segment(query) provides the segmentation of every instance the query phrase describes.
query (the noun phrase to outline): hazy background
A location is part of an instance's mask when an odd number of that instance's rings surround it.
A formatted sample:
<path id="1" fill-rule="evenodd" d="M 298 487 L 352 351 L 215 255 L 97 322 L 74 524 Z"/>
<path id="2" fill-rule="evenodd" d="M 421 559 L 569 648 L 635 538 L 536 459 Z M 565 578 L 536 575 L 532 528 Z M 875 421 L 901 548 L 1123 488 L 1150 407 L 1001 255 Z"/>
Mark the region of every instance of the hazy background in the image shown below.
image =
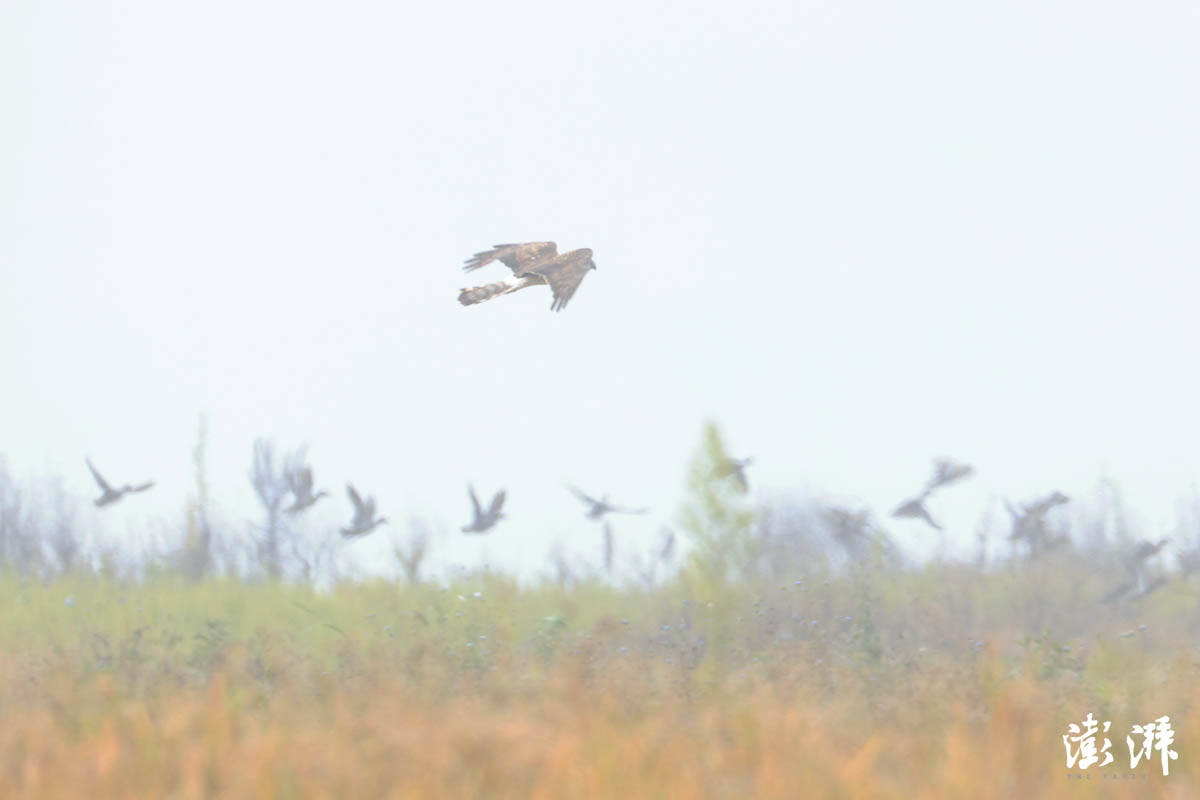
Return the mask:
<path id="1" fill-rule="evenodd" d="M 509 489 L 509 518 L 486 541 L 454 535 L 442 553 L 460 562 L 536 567 L 556 538 L 591 554 L 599 537 L 563 481 L 655 513 L 616 521 L 622 549 L 648 546 L 661 521 L 671 521 L 704 418 L 717 419 L 733 452 L 757 456 L 751 483 L 760 497 L 796 490 L 888 511 L 927 477 L 930 457 L 947 454 L 976 464 L 978 475 L 932 503 L 965 553 L 980 515 L 1003 494 L 1020 500 L 1056 488 L 1082 498 L 1105 473 L 1123 486 L 1149 534 L 1166 530 L 1200 470 L 1198 313 L 1200 12 L 1194 3 L 885 3 L 449 4 L 229 2 L 10 3 L 0 13 L 0 369 L 0 448 L 17 474 L 61 473 L 82 500 L 94 495 L 86 454 L 116 483 L 155 477 L 159 486 L 98 516 L 96 523 L 119 535 L 183 513 L 199 414 L 208 413 L 212 497 L 227 521 L 257 515 L 247 476 L 254 437 L 271 436 L 284 449 L 307 442 L 318 484 L 335 492 L 315 510 L 314 524 L 342 524 L 349 511 L 342 486 L 351 479 L 396 520 L 419 512 L 457 527 L 468 519 L 464 482 Z M 594 249 L 597 266 L 561 315 L 540 287 L 468 309 L 455 302 L 459 287 L 505 276 L 499 265 L 464 278 L 461 261 L 495 242 L 541 240 Z M 918 552 L 931 537 L 917 522 L 892 526 Z M 368 559 L 383 541 L 350 544 Z"/>

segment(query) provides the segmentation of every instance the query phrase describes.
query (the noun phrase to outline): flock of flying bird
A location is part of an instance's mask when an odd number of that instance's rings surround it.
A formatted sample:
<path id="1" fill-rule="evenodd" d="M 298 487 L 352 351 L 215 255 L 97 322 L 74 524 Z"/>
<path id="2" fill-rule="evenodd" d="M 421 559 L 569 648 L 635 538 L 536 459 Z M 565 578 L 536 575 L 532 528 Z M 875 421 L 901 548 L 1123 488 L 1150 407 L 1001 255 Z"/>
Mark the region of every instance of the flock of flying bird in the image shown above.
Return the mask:
<path id="1" fill-rule="evenodd" d="M 459 301 L 464 305 L 472 305 L 533 285 L 548 285 L 553 295 L 552 310 L 559 311 L 565 307 L 588 272 L 596 268 L 590 249 L 584 248 L 559 254 L 555 242 L 496 244 L 492 249 L 476 253 L 464 262 L 463 271 L 470 272 L 498 260 L 514 273 L 508 280 L 460 290 Z M 353 507 L 353 516 L 348 526 L 341 529 L 342 536 L 348 538 L 364 536 L 389 520 L 376 515 L 376 502 L 373 496 L 362 497 L 352 484 L 347 484 L 347 493 Z M 464 533 L 481 534 L 491 530 L 503 516 L 506 491 L 496 492 L 486 512 L 482 507 L 473 487 L 467 486 L 472 506 L 473 519 L 461 529 Z M 329 492 L 322 490 L 315 493 L 311 468 L 305 467 L 285 474 L 294 502 L 284 510 L 293 515 L 310 507 Z M 153 486 L 154 482 L 116 487 L 109 484 L 88 460 L 87 464 L 103 495 L 94 502 L 99 507 L 110 505 L 130 493 L 145 491 Z M 645 513 L 646 509 L 629 509 L 611 504 L 605 495 L 597 499 L 569 485 L 569 490 L 588 506 L 586 517 L 591 520 L 600 520 L 610 513 Z M 744 463 L 737 462 L 734 469 L 739 482 L 745 487 Z"/>
<path id="2" fill-rule="evenodd" d="M 376 516 L 376 502 L 373 496 L 363 497 L 353 485 L 348 483 L 346 489 L 353 508 L 353 515 L 348 526 L 340 529 L 341 536 L 349 539 L 364 536 L 380 526 L 388 523 L 387 517 Z M 290 515 L 309 509 L 330 492 L 324 490 L 315 491 L 311 467 L 305 466 L 284 474 L 293 502 L 283 510 Z M 471 504 L 472 520 L 460 529 L 465 534 L 482 534 L 492 530 L 504 516 L 503 509 L 507 494 L 503 489 L 495 493 L 488 508 L 484 510 L 472 485 L 468 483 L 468 494 Z M 569 484 L 566 488 L 587 506 L 585 518 L 595 521 L 602 520 L 610 513 L 645 514 L 649 508 L 628 508 L 611 503 L 606 495 L 596 498 Z M 98 507 L 104 507 L 116 502 L 127 494 L 145 491 L 155 485 L 152 480 L 135 486 L 127 485 L 115 487 L 108 483 L 88 459 L 86 463 L 103 494 L 93 502 Z M 745 485 L 744 474 L 739 466 L 735 473 L 741 485 Z M 744 465 L 747 461 L 731 463 Z"/>
<path id="3" fill-rule="evenodd" d="M 1070 502 L 1066 495 L 1056 491 L 1018 507 L 1004 501 L 1013 522 L 1008 540 L 1015 546 L 1024 543 L 1031 559 L 1067 543 L 1070 539 L 1064 532 L 1053 533 L 1047 525 L 1046 516 L 1051 509 Z M 1170 540 L 1164 538 L 1155 542 L 1141 541 L 1123 559 L 1127 579 L 1101 598 L 1103 602 L 1112 602 L 1122 597 L 1141 598 L 1167 583 L 1166 576 L 1149 568 L 1149 564 Z M 918 494 L 900 503 L 892 512 L 892 518 L 921 520 L 939 532 L 942 528 L 924 505 L 934 492 L 968 477 L 975 473 L 972 466 L 947 459 L 936 459 L 932 475 Z M 495 493 L 485 510 L 472 484 L 467 485 L 472 519 L 460 528 L 462 534 L 488 534 L 503 518 L 507 492 L 503 488 Z M 387 517 L 376 516 L 376 502 L 373 496 L 363 497 L 351 483 L 346 488 L 353 510 L 351 522 L 339 532 L 347 539 L 362 537 L 388 522 Z M 585 519 L 604 523 L 606 542 L 606 563 L 611 561 L 611 531 L 605 518 L 611 513 L 642 515 L 649 509 L 624 507 L 610 502 L 608 495 L 595 497 L 568 483 L 566 489 L 585 505 Z M 292 503 L 283 510 L 289 514 L 296 514 L 313 506 L 330 492 L 323 490 L 315 491 L 311 467 L 305 466 L 284 473 Z M 116 486 L 109 484 L 88 458 L 86 463 L 102 493 L 94 502 L 97 507 L 109 506 L 128 494 L 143 492 L 155 486 L 154 481 Z M 852 512 L 833 507 L 826 510 L 827 518 L 842 540 L 865 532 L 869 526 L 869 511 Z M 745 493 L 749 488 L 746 469 L 754 460 L 728 458 L 715 470 L 718 477 L 730 479 Z M 1183 575 L 1200 571 L 1200 547 L 1178 554 Z M 673 547 L 674 538 L 671 534 L 665 547 Z"/>
<path id="4" fill-rule="evenodd" d="M 1064 533 L 1052 534 L 1047 527 L 1045 517 L 1052 508 L 1069 502 L 1069 498 L 1060 492 L 1055 491 L 1018 508 L 1013 506 L 1006 498 L 1004 504 L 1012 520 L 1012 526 L 1009 541 L 1015 545 L 1024 542 L 1027 546 L 1032 557 L 1066 543 L 1070 538 Z M 935 459 L 934 464 L 934 473 L 917 495 L 904 501 L 893 510 L 891 517 L 919 519 L 938 531 L 944 530 L 926 508 L 925 502 L 937 490 L 968 477 L 974 473 L 973 466 L 948 459 Z"/>
<path id="5" fill-rule="evenodd" d="M 558 311 L 565 307 L 588 272 L 597 268 L 590 249 L 583 248 L 559 255 L 555 242 L 496 244 L 492 249 L 479 252 L 466 260 L 463 269 L 470 272 L 498 260 L 514 273 L 504 281 L 462 289 L 458 299 L 464 305 L 472 305 L 533 285 L 548 285 L 553 295 L 552 310 Z M 1031 558 L 1066 543 L 1070 537 L 1062 533 L 1052 534 L 1047 527 L 1045 517 L 1052 508 L 1069 502 L 1069 498 L 1057 491 L 1018 508 L 1004 501 L 1012 520 L 1011 543 L 1026 543 Z M 943 529 L 924 505 L 935 491 L 973 475 L 974 467 L 945 458 L 934 461 L 934 473 L 918 494 L 898 504 L 890 516 L 921 520 L 938 531 Z M 1125 560 L 1128 579 L 1103 598 L 1107 602 L 1132 593 L 1140 597 L 1162 586 L 1166 578 L 1148 572 L 1146 565 L 1169 540 L 1140 542 Z M 347 484 L 347 493 L 354 510 L 349 526 L 339 529 L 344 538 L 362 537 L 389 520 L 376 514 L 375 497 L 362 497 L 352 484 Z M 473 519 L 460 530 L 465 534 L 483 534 L 493 529 L 504 516 L 505 490 L 496 491 L 485 511 L 471 484 L 467 484 Z M 314 490 L 312 471 L 308 466 L 287 472 L 285 476 L 293 501 L 284 511 L 293 515 L 313 506 L 329 492 Z M 607 495 L 596 498 L 569 484 L 566 488 L 587 506 L 586 519 L 602 522 L 609 513 L 643 514 L 649 509 L 620 507 L 609 502 Z M 155 485 L 153 481 L 117 487 L 108 483 L 87 459 L 87 465 L 103 494 L 94 501 L 97 507 L 109 506 L 128 494 L 146 491 Z M 826 515 L 840 536 L 866 531 L 869 511 L 855 513 L 831 507 Z M 729 459 L 717 469 L 720 476 L 732 479 L 744 493 L 749 488 L 745 470 L 753 459 Z M 1184 574 L 1200 570 L 1200 548 L 1179 554 Z M 606 560 L 611 558 L 611 530 L 605 522 Z M 668 543 L 673 547 L 673 534 Z"/>
<path id="6" fill-rule="evenodd" d="M 1023 543 L 1028 549 L 1029 558 L 1034 558 L 1068 543 L 1071 538 L 1064 532 L 1052 532 L 1047 525 L 1046 516 L 1051 509 L 1070 502 L 1070 498 L 1058 491 L 1054 491 L 1018 508 L 1004 499 L 1012 524 L 1009 541 L 1015 546 Z M 1121 563 L 1126 577 L 1101 598 L 1101 602 L 1110 603 L 1122 598 L 1139 599 L 1164 586 L 1168 581 L 1166 574 L 1153 566 L 1153 561 L 1169 541 L 1166 537 L 1156 541 L 1140 540 L 1123 556 Z M 925 508 L 924 502 L 935 490 L 973 474 L 973 467 L 941 458 L 934 463 L 934 474 L 918 495 L 903 502 L 892 513 L 892 517 L 921 519 L 936 530 L 943 530 Z M 1178 553 L 1181 577 L 1200 571 L 1200 546 Z M 865 524 L 866 514 L 854 515 L 836 508 L 834 522 L 844 528 L 857 523 L 860 528 Z"/>

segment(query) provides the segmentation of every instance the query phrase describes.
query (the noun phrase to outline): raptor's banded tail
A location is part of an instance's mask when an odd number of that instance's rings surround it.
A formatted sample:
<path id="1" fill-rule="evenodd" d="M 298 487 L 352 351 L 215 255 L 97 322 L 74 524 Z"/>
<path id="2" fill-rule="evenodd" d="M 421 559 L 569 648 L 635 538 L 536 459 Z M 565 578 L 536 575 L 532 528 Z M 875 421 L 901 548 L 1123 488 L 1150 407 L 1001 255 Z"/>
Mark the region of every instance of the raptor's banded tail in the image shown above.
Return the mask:
<path id="1" fill-rule="evenodd" d="M 461 289 L 458 299 L 462 305 L 470 305 L 480 303 L 510 291 L 516 288 L 512 284 L 502 281 L 481 286 Z"/>
<path id="2" fill-rule="evenodd" d="M 540 282 L 527 277 L 521 278 L 514 276 L 507 280 L 475 287 L 461 289 L 458 299 L 464 305 L 470 305 L 483 302 L 497 296 L 533 285 Z"/>

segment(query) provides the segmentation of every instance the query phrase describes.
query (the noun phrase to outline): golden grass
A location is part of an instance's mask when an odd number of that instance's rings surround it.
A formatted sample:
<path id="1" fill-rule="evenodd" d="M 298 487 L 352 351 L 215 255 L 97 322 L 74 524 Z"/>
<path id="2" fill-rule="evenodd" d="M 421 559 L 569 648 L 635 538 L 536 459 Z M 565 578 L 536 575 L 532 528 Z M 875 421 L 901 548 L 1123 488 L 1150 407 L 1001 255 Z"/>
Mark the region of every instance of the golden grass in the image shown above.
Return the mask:
<path id="1" fill-rule="evenodd" d="M 1066 629 L 1062 639 L 1028 630 L 1011 610 L 1038 589 L 1009 578 L 946 573 L 884 578 L 879 598 L 847 579 L 794 590 L 789 585 L 688 603 L 678 586 L 639 596 L 589 587 L 558 594 L 487 583 L 439 591 L 428 587 L 348 586 L 323 597 L 285 586 L 162 582 L 123 586 L 92 579 L 52 586 L 0 579 L 0 798 L 510 798 L 945 798 L 1200 797 L 1200 694 L 1191 617 L 1195 591 L 1182 583 L 1145 608 L 1084 615 L 1051 596 L 1038 612 Z M 1114 764 L 1079 781 L 1066 768 L 1061 735 L 1089 712 L 1112 721 Z M 1130 773 L 1124 738 L 1132 724 L 1170 714 L 1180 756 L 1164 779 L 1155 760 Z"/>
<path id="2" fill-rule="evenodd" d="M 1000 665 L 986 655 L 972 671 L 946 660 L 930 662 L 900 693 L 873 697 L 869 680 L 847 679 L 831 687 L 799 649 L 771 667 L 741 670 L 708 682 L 640 655 L 624 659 L 585 653 L 564 658 L 544 669 L 509 665 L 458 681 L 452 690 L 367 660 L 353 679 L 310 672 L 266 685 L 256 677 L 245 648 L 233 648 L 202 685 L 161 685 L 138 691 L 106 673 L 77 681 L 65 666 L 13 687 L 21 671 L 5 663 L 6 698 L 0 737 L 0 796 L 81 798 L 344 797 L 904 798 L 1196 797 L 1198 787 L 1193 755 L 1200 752 L 1200 719 L 1184 712 L 1200 706 L 1200 687 L 1172 680 L 1147 698 L 1146 705 L 1174 715 L 1181 756 L 1164 779 L 1156 763 L 1139 767 L 1136 779 L 1113 780 L 1094 767 L 1088 783 L 1072 780 L 1065 768 L 1061 739 L 1066 723 L 1094 709 L 1093 700 L 1067 682 L 988 677 Z M 1124 738 L 1114 736 L 1114 751 L 1123 762 Z M 1133 720 L 1114 719 L 1114 734 Z"/>

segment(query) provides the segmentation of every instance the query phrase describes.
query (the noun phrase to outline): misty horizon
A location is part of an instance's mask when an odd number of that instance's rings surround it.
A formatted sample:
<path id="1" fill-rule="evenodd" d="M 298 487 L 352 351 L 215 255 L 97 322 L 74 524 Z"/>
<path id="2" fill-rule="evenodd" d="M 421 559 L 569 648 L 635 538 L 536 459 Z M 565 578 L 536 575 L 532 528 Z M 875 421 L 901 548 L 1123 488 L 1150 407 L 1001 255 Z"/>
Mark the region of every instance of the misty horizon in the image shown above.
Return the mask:
<path id="1" fill-rule="evenodd" d="M 455 529 L 469 517 L 465 485 L 509 490 L 509 517 L 484 541 L 452 541 L 454 561 L 536 569 L 553 543 L 590 535 L 566 481 L 653 513 L 620 521 L 619 536 L 646 547 L 678 511 L 687 464 L 707 418 L 717 421 L 733 454 L 755 457 L 751 486 L 757 500 L 794 493 L 886 513 L 921 486 L 935 456 L 974 463 L 978 475 L 938 501 L 950 556 L 970 554 L 980 517 L 1054 490 L 1086 499 L 1104 477 L 1120 486 L 1146 537 L 1168 536 L 1197 481 L 1196 257 L 1197 113 L 1183 76 L 1197 71 L 1193 17 L 1182 2 L 1134 14 L 1082 3 L 994 11 L 934 1 L 899 10 L 874 4 L 710 6 L 684 13 L 622 5 L 594 14 L 534 2 L 516 8 L 426 9 L 418 25 L 398 9 L 367 3 L 335 14 L 268 3 L 184 12 L 149 3 L 80 9 L 69 22 L 34 4 L 20 7 L 21 35 L 2 33 L 6 104 L 19 122 L 4 132 L 0 260 L 8 290 L 0 300 L 0 358 L 9 376 L 0 446 L 14 475 L 61 475 L 69 495 L 91 502 L 88 456 L 107 474 L 159 484 L 96 521 L 112 535 L 148 531 L 184 508 L 192 483 L 190 456 L 200 415 L 210 420 L 209 474 L 214 502 L 235 520 L 255 518 L 247 474 L 253 440 L 265 436 L 284 450 L 307 444 L 331 524 L 346 524 L 345 482 L 374 494 L 392 520 L 426 516 Z M 597 267 L 560 314 L 539 286 L 464 309 L 459 289 L 509 275 L 499 264 L 464 276 L 463 259 L 498 242 L 548 241 L 593 251 Z M 931 557 L 940 544 L 918 521 L 888 521 L 916 557 Z M 538 48 L 505 47 L 529 36 Z"/>

